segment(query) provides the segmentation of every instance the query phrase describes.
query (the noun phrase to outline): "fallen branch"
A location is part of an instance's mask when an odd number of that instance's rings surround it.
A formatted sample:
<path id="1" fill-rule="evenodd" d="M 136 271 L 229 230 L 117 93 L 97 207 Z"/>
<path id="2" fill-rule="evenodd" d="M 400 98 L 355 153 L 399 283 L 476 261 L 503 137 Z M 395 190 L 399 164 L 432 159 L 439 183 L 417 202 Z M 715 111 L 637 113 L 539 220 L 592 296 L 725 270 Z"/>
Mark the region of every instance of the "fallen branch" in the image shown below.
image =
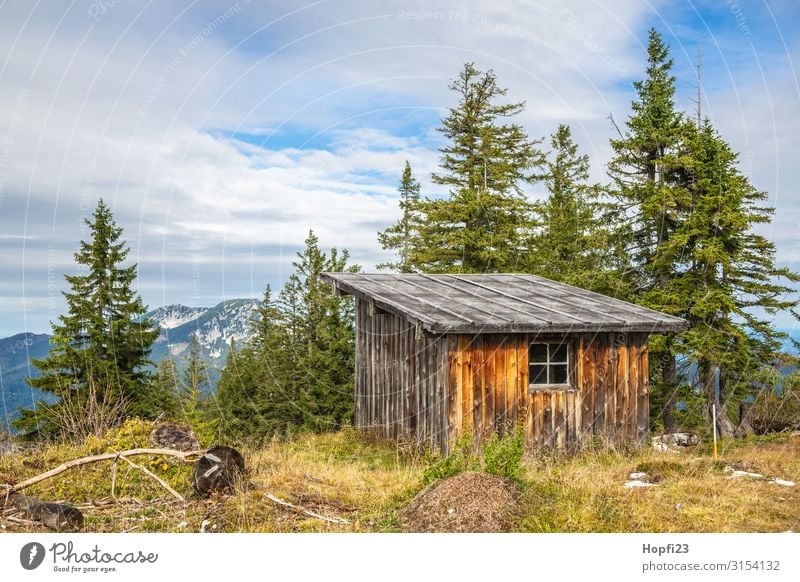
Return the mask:
<path id="1" fill-rule="evenodd" d="M 133 467 L 139 470 L 156 481 L 179 501 L 184 502 L 185 498 L 162 479 L 145 467 L 134 463 L 128 458 L 123 456 L 122 459 Z"/>
<path id="2" fill-rule="evenodd" d="M 351 523 L 343 518 L 333 517 L 327 517 L 291 503 L 276 497 L 270 493 L 266 493 L 265 497 L 274 503 L 310 517 L 322 520 L 328 522 L 341 525 L 348 525 Z"/>
<path id="3" fill-rule="evenodd" d="M 16 492 L 53 477 L 73 468 L 93 463 L 120 458 L 124 458 L 127 462 L 127 457 L 146 455 L 171 456 L 186 461 L 193 456 L 202 455 L 205 451 L 194 451 L 184 452 L 168 449 L 158 449 L 142 448 L 118 452 L 103 454 L 75 459 L 64 463 L 44 473 L 35 476 L 14 485 L 0 485 L 0 488 L 5 488 L 7 493 Z"/>

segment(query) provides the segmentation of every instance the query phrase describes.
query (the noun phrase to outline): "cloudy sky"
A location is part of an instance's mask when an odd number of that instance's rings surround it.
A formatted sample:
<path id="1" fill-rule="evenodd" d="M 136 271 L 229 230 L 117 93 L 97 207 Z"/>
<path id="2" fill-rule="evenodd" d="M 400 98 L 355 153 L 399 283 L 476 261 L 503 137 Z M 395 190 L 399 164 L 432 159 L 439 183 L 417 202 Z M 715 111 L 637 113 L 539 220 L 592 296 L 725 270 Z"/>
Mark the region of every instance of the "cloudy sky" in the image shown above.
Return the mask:
<path id="1" fill-rule="evenodd" d="M 764 232 L 778 245 L 780 261 L 800 269 L 800 84 L 795 66 L 800 48 L 800 4 L 796 1 L 745 1 L 536 0 L 368 2 L 359 0 L 196 2 L 111 0 L 35 1 L 5 0 L 0 9 L 0 337 L 23 331 L 44 332 L 63 309 L 64 274 L 76 271 L 72 255 L 86 232 L 83 221 L 101 196 L 111 206 L 139 267 L 139 291 L 150 308 L 166 304 L 211 305 L 228 298 L 260 296 L 266 284 L 280 285 L 310 228 L 318 234 L 323 245 L 350 249 L 354 261 L 371 270 L 386 257 L 377 244 L 376 233 L 397 218 L 396 185 L 405 159 L 410 161 L 429 196 L 443 193 L 429 182 L 442 142 L 436 127 L 456 98 L 446 87 L 467 60 L 494 72 L 513 100 L 526 100 L 523 123 L 533 136 L 542 137 L 567 121 L 592 160 L 595 179 L 602 180 L 609 153 L 610 113 L 621 123 L 628 116 L 632 82 L 642 76 L 647 29 L 655 26 L 671 45 L 678 82 L 678 106 L 692 111 L 698 46 L 703 62 L 703 110 L 740 153 L 742 167 L 758 187 L 769 192 L 777 218 Z"/>

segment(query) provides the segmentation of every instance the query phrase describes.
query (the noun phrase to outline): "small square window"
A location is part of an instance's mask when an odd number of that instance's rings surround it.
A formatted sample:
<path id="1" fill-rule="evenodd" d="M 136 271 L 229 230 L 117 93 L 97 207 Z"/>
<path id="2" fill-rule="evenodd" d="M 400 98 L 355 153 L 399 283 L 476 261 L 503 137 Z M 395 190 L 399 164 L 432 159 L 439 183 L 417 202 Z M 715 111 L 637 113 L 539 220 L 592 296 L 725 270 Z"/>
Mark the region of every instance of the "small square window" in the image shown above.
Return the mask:
<path id="1" fill-rule="evenodd" d="M 529 345 L 529 385 L 544 388 L 557 386 L 562 387 L 570 385 L 569 359 L 570 353 L 569 344 L 565 342 L 555 343 L 536 342 Z"/>

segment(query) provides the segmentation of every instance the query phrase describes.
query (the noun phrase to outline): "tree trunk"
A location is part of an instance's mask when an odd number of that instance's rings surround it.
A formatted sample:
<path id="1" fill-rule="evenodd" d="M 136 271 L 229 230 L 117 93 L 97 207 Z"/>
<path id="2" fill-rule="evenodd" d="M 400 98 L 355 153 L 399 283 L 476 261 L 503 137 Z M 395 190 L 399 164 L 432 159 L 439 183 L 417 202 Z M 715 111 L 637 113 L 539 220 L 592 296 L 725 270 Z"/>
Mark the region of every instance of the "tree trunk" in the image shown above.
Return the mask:
<path id="1" fill-rule="evenodd" d="M 664 427 L 665 433 L 674 433 L 676 429 L 675 411 L 676 405 L 677 375 L 677 368 L 675 356 L 668 352 L 662 356 L 662 381 L 666 388 L 667 392 L 663 415 Z"/>

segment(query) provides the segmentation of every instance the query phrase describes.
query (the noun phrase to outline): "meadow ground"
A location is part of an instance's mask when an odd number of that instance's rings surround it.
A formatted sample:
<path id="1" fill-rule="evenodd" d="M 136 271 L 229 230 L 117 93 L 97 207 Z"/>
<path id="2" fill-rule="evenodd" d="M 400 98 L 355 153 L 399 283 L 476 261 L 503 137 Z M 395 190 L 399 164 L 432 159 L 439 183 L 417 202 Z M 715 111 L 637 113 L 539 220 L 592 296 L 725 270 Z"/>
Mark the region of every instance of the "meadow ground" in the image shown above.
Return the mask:
<path id="1" fill-rule="evenodd" d="M 250 487 L 235 494 L 197 500 L 190 489 L 192 465 L 173 458 L 136 457 L 136 462 L 148 467 L 187 498 L 180 503 L 148 477 L 122 462 L 117 465 L 112 497 L 112 463 L 106 462 L 84 466 L 32 487 L 24 493 L 50 501 L 65 500 L 85 513 L 84 532 L 329 532 L 392 532 L 410 528 L 397 516 L 426 486 L 423 475 L 434 460 L 416 447 L 377 439 L 353 430 L 321 435 L 301 435 L 288 441 L 277 440 L 256 449 L 244 449 Z M 679 454 L 642 450 L 618 451 L 597 448 L 570 455 L 543 451 L 525 455 L 516 501 L 502 523 L 511 532 L 779 532 L 800 530 L 800 438 L 784 434 L 722 442 L 716 462 L 705 444 Z M 81 445 L 55 445 L 18 454 L 0 455 L 0 483 L 16 483 L 75 457 L 146 446 L 149 424 L 132 422 L 102 439 L 92 439 Z M 7 509 L 0 511 L 0 531 L 48 531 Z M 336 525 L 280 506 L 266 498 L 267 493 L 322 515 L 347 519 L 348 525 Z M 645 472 L 653 487 L 627 488 L 623 486 L 633 472 Z M 765 475 L 765 480 L 748 477 L 733 478 L 726 467 Z M 770 482 L 772 476 L 799 484 L 793 487 Z"/>

